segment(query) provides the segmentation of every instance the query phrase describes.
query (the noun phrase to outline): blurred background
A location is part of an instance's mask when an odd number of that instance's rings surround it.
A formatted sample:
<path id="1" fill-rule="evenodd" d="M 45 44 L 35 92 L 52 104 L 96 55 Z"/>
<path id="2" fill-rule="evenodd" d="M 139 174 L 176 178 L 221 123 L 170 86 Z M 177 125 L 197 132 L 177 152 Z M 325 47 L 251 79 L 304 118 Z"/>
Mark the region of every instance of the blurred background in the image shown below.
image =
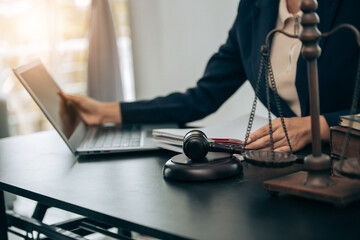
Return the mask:
<path id="1" fill-rule="evenodd" d="M 8 121 L 9 131 L 11 135 L 25 134 L 51 128 L 48 122 L 12 73 L 12 68 L 36 58 L 41 59 L 64 91 L 74 94 L 85 95 L 86 89 L 88 50 L 88 36 L 91 0 L 0 0 L 0 98 L 6 99 L 8 110 Z M 123 67 L 123 81 L 133 82 L 129 17 L 128 4 L 127 0 L 109 0 L 113 13 L 120 56 L 127 65 Z"/>

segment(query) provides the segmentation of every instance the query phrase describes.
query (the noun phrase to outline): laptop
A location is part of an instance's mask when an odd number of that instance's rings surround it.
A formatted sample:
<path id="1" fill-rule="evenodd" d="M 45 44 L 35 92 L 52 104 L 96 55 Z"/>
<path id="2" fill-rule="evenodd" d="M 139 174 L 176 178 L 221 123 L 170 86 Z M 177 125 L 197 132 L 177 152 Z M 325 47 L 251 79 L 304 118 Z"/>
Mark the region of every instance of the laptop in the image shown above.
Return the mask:
<path id="1" fill-rule="evenodd" d="M 118 125 L 114 124 L 96 125 L 88 125 L 84 122 L 75 108 L 70 102 L 66 102 L 58 94 L 61 90 L 40 60 L 36 60 L 12 69 L 14 73 L 39 107 L 70 149 L 76 155 L 89 155 L 111 153 L 157 150 L 160 148 L 153 143 L 152 134 L 152 130 L 156 128 L 176 128 L 177 124 L 126 124 Z"/>

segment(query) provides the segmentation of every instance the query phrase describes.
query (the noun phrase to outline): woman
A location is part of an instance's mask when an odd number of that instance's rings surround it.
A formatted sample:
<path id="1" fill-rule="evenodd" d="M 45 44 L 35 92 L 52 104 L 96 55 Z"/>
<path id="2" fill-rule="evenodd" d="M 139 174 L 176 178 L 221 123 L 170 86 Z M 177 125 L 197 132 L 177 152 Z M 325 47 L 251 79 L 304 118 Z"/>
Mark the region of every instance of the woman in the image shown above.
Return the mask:
<path id="1" fill-rule="evenodd" d="M 227 41 L 209 61 L 203 77 L 197 82 L 197 86 L 189 89 L 184 93 L 173 93 L 164 97 L 159 97 L 152 100 L 127 103 L 103 103 L 84 97 L 71 96 L 61 93 L 62 97 L 73 102 L 86 122 L 90 124 L 99 124 L 107 122 L 125 123 L 146 122 L 177 122 L 184 123 L 200 119 L 214 112 L 248 79 L 255 89 L 260 59 L 259 51 L 265 40 L 267 34 L 274 28 L 282 28 L 291 34 L 296 34 L 302 29 L 298 22 L 302 14 L 299 8 L 299 0 L 242 0 L 239 5 L 238 12 L 235 22 L 230 31 Z M 277 33 L 271 42 L 271 60 L 290 142 L 294 151 L 299 150 L 311 142 L 311 129 L 306 62 L 300 55 L 301 43 L 298 39 L 287 38 Z M 359 52 L 354 36 L 349 32 L 343 31 L 319 42 L 323 52 L 318 62 L 319 72 L 320 115 L 321 137 L 323 141 L 329 141 L 329 126 L 337 125 L 338 117 L 349 113 L 354 85 Z M 317 11 L 321 21 L 318 27 L 321 32 L 327 32 L 335 26 L 344 23 L 349 23 L 360 29 L 360 18 L 356 17 L 360 9 L 360 1 L 335 1 L 319 0 L 319 7 Z M 270 150 L 269 127 L 266 125 L 251 134 L 248 148 Z M 272 122 L 274 145 L 275 151 L 290 151 L 279 118 Z M 261 102 L 266 103 L 266 90 L 262 87 L 257 95 Z M 275 101 L 273 96 L 270 100 L 272 112 L 278 117 Z"/>

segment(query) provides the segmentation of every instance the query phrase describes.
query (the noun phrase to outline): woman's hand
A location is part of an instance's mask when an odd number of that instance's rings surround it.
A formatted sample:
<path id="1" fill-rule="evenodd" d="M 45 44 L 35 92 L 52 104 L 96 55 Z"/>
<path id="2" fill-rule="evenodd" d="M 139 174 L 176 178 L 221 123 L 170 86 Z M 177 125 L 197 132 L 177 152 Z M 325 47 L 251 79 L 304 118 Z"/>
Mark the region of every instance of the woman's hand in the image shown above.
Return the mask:
<path id="1" fill-rule="evenodd" d="M 62 97 L 60 97 L 59 106 L 60 125 L 63 133 L 64 133 L 67 138 L 71 138 L 70 137 L 74 131 L 78 124 L 80 120 L 80 118 L 74 106 L 71 102 L 66 100 Z"/>
<path id="2" fill-rule="evenodd" d="M 306 117 L 302 117 L 284 118 L 285 123 L 288 135 L 293 151 L 298 151 L 304 147 L 312 141 L 311 130 L 311 120 L 310 116 Z M 247 148 L 252 149 L 269 150 L 271 149 L 270 142 L 269 124 L 268 123 L 254 132 L 249 136 L 250 140 L 249 145 L 248 143 Z M 288 145 L 287 141 L 281 122 L 281 118 L 277 118 L 272 121 L 273 139 L 274 147 L 274 151 L 286 152 L 290 152 L 290 148 Z M 323 141 L 329 141 L 329 136 L 330 134 L 329 127 L 324 117 L 320 115 L 320 131 L 321 137 Z"/>
<path id="3" fill-rule="evenodd" d="M 66 101 L 71 101 L 75 107 L 78 111 L 81 117 L 87 124 L 92 125 L 96 125 L 106 123 L 116 123 L 120 124 L 122 121 L 120 110 L 120 106 L 119 103 L 103 103 L 87 97 L 69 95 L 62 92 L 59 92 L 60 97 Z"/>

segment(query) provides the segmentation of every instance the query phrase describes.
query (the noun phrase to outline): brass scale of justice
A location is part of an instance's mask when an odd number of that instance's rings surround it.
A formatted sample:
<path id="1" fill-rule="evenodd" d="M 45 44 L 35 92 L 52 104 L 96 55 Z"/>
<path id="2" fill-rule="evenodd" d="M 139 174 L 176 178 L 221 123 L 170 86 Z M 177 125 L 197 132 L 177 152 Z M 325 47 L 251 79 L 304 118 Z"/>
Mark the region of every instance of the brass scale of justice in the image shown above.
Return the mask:
<path id="1" fill-rule="evenodd" d="M 329 36 L 341 29 L 351 30 L 357 38 L 357 43 L 360 49 L 360 35 L 358 30 L 350 24 L 341 24 L 329 32 L 321 34 L 317 27 L 320 20 L 315 11 L 318 5 L 317 0 L 301 0 L 300 9 L 304 12 L 301 21 L 304 30 L 298 35 L 291 35 L 280 29 L 275 29 L 269 32 L 266 38 L 266 42 L 261 49 L 261 59 L 253 104 L 246 132 L 244 143 L 241 148 L 241 152 L 246 162 L 259 166 L 268 167 L 285 167 L 297 162 L 298 157 L 292 153 L 292 149 L 284 120 L 270 60 L 270 38 L 276 33 L 280 33 L 292 38 L 298 38 L 303 42 L 302 55 L 307 62 L 310 103 L 312 142 L 312 154 L 305 157 L 304 162 L 305 171 L 300 171 L 278 178 L 270 180 L 264 182 L 264 188 L 273 194 L 283 193 L 331 203 L 339 207 L 345 207 L 348 203 L 360 199 L 360 159 L 344 157 L 348 149 L 350 132 L 354 119 L 350 119 L 351 124 L 346 135 L 341 159 L 334 163 L 333 170 L 343 176 L 341 177 L 330 176 L 332 165 L 330 157 L 322 153 L 320 133 L 318 79 L 317 59 L 322 55 L 319 43 L 320 38 Z M 167 162 L 163 170 L 164 177 L 169 179 L 185 181 L 196 176 L 195 171 L 200 172 L 200 178 L 213 174 L 214 179 L 232 175 L 238 174 L 242 168 L 234 158 L 221 160 L 218 169 L 216 164 L 208 165 L 211 160 L 207 154 L 205 166 L 210 166 L 208 173 L 206 167 L 201 169 L 201 162 L 198 164 L 186 157 L 185 146 L 187 135 L 191 135 L 191 132 L 184 136 L 184 154 L 177 155 Z M 271 151 L 251 150 L 245 150 L 254 120 L 257 102 L 257 95 L 264 75 L 267 100 Z M 277 108 L 290 151 L 290 153 L 274 152 L 273 134 L 271 120 L 270 97 L 270 87 L 273 92 Z M 360 55 L 359 59 L 350 114 L 355 115 L 360 93 Z M 199 145 L 195 144 L 192 150 L 194 155 L 198 155 Z M 219 144 L 217 152 L 222 150 Z M 206 135 L 202 136 L 206 141 Z"/>

